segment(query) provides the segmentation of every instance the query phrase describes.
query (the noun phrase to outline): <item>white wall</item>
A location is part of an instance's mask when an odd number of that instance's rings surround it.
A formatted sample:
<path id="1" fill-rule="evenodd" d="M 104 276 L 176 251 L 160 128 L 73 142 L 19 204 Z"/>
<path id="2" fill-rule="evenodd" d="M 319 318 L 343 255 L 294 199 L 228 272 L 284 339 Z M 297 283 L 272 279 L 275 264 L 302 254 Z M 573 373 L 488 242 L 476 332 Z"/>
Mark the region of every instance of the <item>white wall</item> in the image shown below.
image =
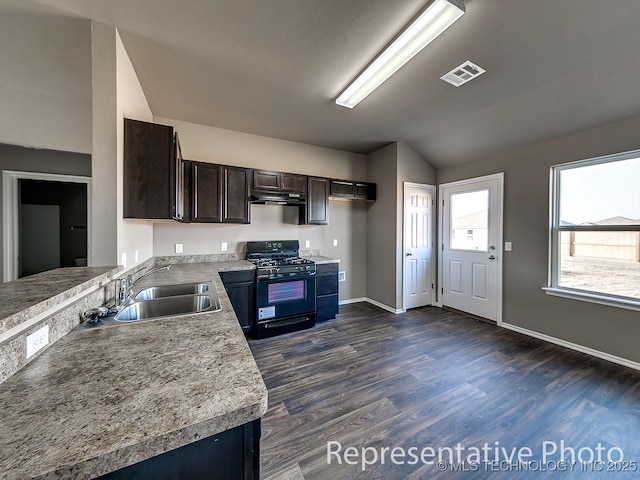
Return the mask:
<path id="1" fill-rule="evenodd" d="M 346 271 L 347 281 L 340 283 L 340 300 L 365 297 L 366 288 L 366 226 L 368 205 L 364 203 L 340 201 L 329 201 L 329 226 L 297 225 L 297 207 L 251 205 L 251 225 L 196 225 L 171 222 L 154 224 L 154 255 L 175 255 L 175 243 L 184 244 L 184 254 L 220 253 L 220 242 L 228 242 L 229 252 L 243 253 L 247 240 L 286 239 L 298 239 L 304 249 L 306 239 L 311 242 L 311 249 L 319 249 L 323 255 L 339 258 L 341 262 L 340 269 Z M 174 126 L 179 134 L 185 159 L 338 178 L 366 180 L 367 170 L 366 156 L 342 151 L 177 121 L 155 116 L 155 122 Z M 333 239 L 338 239 L 338 247 L 333 247 Z"/>
<path id="2" fill-rule="evenodd" d="M 117 204 L 117 182 L 116 159 L 117 153 L 116 112 L 116 33 L 115 28 L 92 21 L 92 107 L 93 128 L 92 143 L 92 218 L 92 251 L 91 265 L 96 266 L 117 265 L 117 218 L 115 209 Z"/>
<path id="3" fill-rule="evenodd" d="M 122 263 L 123 254 L 126 254 L 128 268 L 153 256 L 153 226 L 151 222 L 123 219 L 123 163 L 124 141 L 124 118 L 153 122 L 153 115 L 132 64 L 120 37 L 116 31 L 117 105 L 117 117 L 116 121 L 117 135 L 117 148 L 116 152 L 117 174 L 117 263 Z M 138 262 L 134 261 L 136 250 L 138 254 Z"/>
<path id="4" fill-rule="evenodd" d="M 83 153 L 90 153 L 92 149 L 91 33 L 89 20 L 34 14 L 0 8 L 0 132 L 0 143 L 19 145 Z"/>

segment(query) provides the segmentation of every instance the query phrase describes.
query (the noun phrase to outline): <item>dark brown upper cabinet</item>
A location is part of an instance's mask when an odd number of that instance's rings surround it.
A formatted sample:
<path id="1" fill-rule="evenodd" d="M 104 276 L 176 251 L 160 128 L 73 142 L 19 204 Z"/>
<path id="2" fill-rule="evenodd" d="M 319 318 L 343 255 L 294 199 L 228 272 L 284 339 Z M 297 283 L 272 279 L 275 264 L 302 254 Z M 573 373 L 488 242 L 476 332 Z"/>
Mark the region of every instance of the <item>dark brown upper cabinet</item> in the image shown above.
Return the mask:
<path id="1" fill-rule="evenodd" d="M 372 201 L 376 201 L 376 184 L 374 183 L 346 180 L 342 180 L 332 179 L 330 187 L 330 197 L 335 198 L 361 200 Z"/>
<path id="2" fill-rule="evenodd" d="M 124 153 L 123 176 L 124 185 L 123 204 L 123 218 L 152 219 L 171 219 L 182 221 L 184 216 L 183 190 L 184 186 L 184 173 L 178 136 L 173 127 L 135 120 L 124 119 Z"/>
<path id="3" fill-rule="evenodd" d="M 251 169 L 229 166 L 222 166 L 222 223 L 237 223 L 246 224 L 250 223 L 250 189 Z"/>
<path id="4" fill-rule="evenodd" d="M 219 165 L 197 162 L 190 162 L 187 164 L 190 169 L 190 216 L 189 221 L 196 223 L 219 223 L 222 219 L 222 197 L 221 193 L 222 189 L 222 181 L 221 166 Z"/>
<path id="5" fill-rule="evenodd" d="M 188 161 L 187 165 L 190 174 L 187 182 L 189 193 L 189 220 L 194 223 L 239 223 L 246 224 L 250 222 L 249 195 L 250 169 L 199 162 Z"/>
<path id="6" fill-rule="evenodd" d="M 316 177 L 308 177 L 307 184 L 307 193 L 306 205 L 300 206 L 300 215 L 299 224 L 324 225 L 328 225 L 329 221 L 329 214 L 328 201 L 330 180 L 326 178 Z"/>
<path id="7" fill-rule="evenodd" d="M 252 188 L 256 190 L 292 193 L 301 194 L 305 194 L 307 184 L 305 175 L 259 170 L 254 170 Z"/>

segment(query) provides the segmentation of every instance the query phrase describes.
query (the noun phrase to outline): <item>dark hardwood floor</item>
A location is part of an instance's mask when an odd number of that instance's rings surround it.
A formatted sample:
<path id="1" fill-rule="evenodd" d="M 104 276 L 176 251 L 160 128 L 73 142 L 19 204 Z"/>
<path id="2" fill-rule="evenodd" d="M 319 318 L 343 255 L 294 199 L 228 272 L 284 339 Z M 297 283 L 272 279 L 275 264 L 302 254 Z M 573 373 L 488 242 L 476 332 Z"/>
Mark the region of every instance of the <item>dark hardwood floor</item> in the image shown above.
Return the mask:
<path id="1" fill-rule="evenodd" d="M 640 423 L 640 372 L 500 328 L 457 313 L 431 307 L 419 308 L 397 316 L 365 303 L 342 306 L 338 318 L 305 331 L 249 342 L 269 391 L 269 409 L 263 420 L 261 471 L 262 479 L 465 479 L 640 479 Z M 462 445 L 461 458 L 473 460 L 474 447 L 493 461 L 497 448 L 499 463 L 457 465 L 448 464 L 447 449 Z M 443 452 L 447 464 L 444 471 L 418 460 L 424 446 Z M 406 456 L 393 463 L 387 451 L 384 465 L 380 460 L 383 447 L 402 447 Z M 369 448 L 364 456 L 347 457 L 360 464 L 347 466 L 344 455 L 346 447 Z M 529 466 L 505 459 L 515 450 L 526 456 L 530 448 Z M 327 462 L 327 442 L 339 442 L 342 450 Z M 571 449 L 587 463 L 570 465 Z M 362 470 L 362 459 L 374 461 L 374 448 L 378 461 Z M 624 462 L 607 463 L 608 453 L 615 462 L 622 451 Z M 566 463 L 561 462 L 560 449 L 564 447 Z M 607 472 L 608 468 L 631 470 Z M 417 457 L 410 457 L 412 446 Z M 604 463 L 596 462 L 600 453 Z M 336 464 L 339 455 L 343 465 Z"/>

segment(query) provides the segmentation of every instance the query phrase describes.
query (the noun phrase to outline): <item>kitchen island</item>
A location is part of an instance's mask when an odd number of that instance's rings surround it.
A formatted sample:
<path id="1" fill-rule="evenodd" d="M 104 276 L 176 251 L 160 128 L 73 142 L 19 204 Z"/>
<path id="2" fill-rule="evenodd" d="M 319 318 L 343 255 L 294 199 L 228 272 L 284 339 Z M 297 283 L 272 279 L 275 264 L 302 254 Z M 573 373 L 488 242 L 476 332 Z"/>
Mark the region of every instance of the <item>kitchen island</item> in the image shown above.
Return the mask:
<path id="1" fill-rule="evenodd" d="M 52 345 L 37 358 L 0 385 L 0 470 L 2 478 L 94 478 L 152 458 L 161 458 L 165 453 L 259 420 L 267 410 L 267 391 L 217 272 L 223 270 L 254 268 L 250 263 L 240 262 L 174 265 L 169 271 L 159 272 L 144 279 L 139 286 L 201 281 L 212 281 L 219 293 L 222 311 L 89 329 L 77 328 Z"/>

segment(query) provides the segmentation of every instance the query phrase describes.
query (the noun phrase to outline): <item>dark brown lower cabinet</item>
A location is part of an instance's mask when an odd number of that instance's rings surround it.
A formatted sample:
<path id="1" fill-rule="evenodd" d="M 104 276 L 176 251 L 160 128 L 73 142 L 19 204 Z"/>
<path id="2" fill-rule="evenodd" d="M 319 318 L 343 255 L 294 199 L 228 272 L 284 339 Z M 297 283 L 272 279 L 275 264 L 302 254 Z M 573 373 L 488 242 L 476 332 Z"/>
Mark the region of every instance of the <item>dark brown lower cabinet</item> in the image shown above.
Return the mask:
<path id="1" fill-rule="evenodd" d="M 338 312 L 339 305 L 338 284 L 338 263 L 332 263 L 328 264 L 318 264 L 316 267 L 316 322 L 327 320 L 335 318 Z"/>
<path id="2" fill-rule="evenodd" d="M 255 304 L 255 270 L 238 271 L 220 272 L 220 276 L 235 313 L 242 328 L 245 333 L 251 333 L 255 320 L 256 311 Z"/>
<path id="3" fill-rule="evenodd" d="M 230 479 L 247 480 L 259 480 L 259 471 L 261 420 L 254 421 L 203 439 L 105 475 L 97 478 L 104 480 L 180 480 L 184 479 L 195 480 L 226 480 Z"/>

